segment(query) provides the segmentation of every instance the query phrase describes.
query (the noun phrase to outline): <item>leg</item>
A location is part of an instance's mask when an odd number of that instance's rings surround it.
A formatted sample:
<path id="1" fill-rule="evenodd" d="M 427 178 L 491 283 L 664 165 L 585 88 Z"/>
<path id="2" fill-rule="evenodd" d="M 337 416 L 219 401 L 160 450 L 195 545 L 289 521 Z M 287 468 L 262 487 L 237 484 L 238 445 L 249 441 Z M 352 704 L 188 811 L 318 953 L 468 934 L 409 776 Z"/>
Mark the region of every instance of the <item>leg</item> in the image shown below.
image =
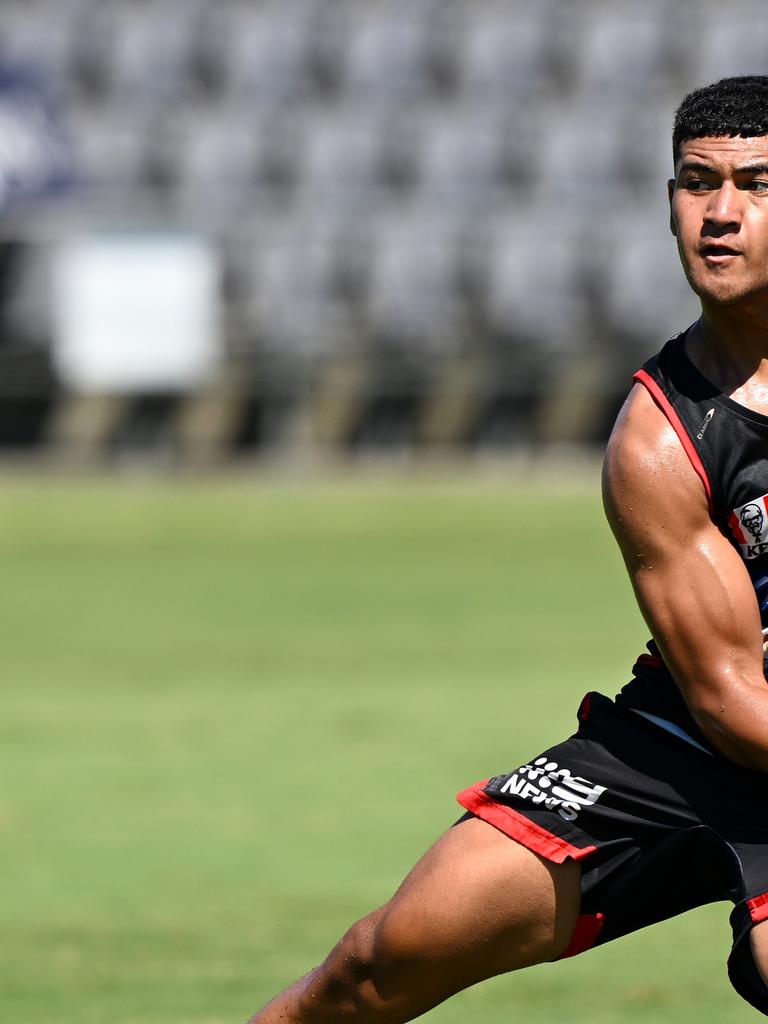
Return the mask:
<path id="1" fill-rule="evenodd" d="M 249 1024 L 405 1024 L 455 993 L 488 977 L 556 958 L 566 949 L 576 922 L 580 903 L 580 869 L 575 863 L 551 864 L 476 818 L 460 823 L 443 836 L 419 862 L 389 903 L 353 926 L 320 966 L 285 991 L 253 1018 Z"/>

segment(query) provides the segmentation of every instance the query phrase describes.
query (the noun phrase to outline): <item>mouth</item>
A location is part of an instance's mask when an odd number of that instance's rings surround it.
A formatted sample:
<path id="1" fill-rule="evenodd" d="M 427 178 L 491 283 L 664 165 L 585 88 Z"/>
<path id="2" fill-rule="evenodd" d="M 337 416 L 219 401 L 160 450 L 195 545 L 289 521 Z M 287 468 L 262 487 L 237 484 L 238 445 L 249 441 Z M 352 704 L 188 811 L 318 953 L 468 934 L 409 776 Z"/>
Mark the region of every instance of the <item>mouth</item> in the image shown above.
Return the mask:
<path id="1" fill-rule="evenodd" d="M 716 244 L 708 244 L 700 247 L 700 252 L 705 262 L 715 265 L 727 262 L 736 257 L 743 254 L 739 250 L 726 245 Z"/>

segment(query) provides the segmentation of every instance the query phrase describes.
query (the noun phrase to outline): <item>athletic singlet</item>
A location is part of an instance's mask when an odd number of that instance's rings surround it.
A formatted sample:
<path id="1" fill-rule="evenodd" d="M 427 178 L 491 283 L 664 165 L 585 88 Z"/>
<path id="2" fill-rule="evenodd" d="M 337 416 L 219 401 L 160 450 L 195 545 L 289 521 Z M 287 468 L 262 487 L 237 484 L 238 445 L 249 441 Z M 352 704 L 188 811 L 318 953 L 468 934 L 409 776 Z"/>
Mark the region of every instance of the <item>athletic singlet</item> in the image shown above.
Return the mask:
<path id="1" fill-rule="evenodd" d="M 754 586 L 764 628 L 768 626 L 768 416 L 751 411 L 723 394 L 697 370 L 684 351 L 687 331 L 670 341 L 634 375 L 634 380 L 645 386 L 676 432 L 706 491 L 712 520 L 741 555 Z M 616 703 L 675 724 L 699 742 L 709 746 L 694 722 L 653 639 L 633 667 L 633 678 L 616 698 Z"/>

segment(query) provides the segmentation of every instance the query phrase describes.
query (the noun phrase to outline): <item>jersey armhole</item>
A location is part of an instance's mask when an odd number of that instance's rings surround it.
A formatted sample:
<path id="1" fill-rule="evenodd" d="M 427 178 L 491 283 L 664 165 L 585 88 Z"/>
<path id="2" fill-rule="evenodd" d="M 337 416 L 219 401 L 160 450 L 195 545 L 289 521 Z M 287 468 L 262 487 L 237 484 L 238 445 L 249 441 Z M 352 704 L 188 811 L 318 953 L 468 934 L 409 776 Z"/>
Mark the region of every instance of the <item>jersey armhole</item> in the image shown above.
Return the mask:
<path id="1" fill-rule="evenodd" d="M 664 414 L 680 440 L 686 454 L 694 470 L 702 481 L 706 493 L 710 517 L 714 520 L 714 509 L 711 484 L 707 472 L 699 455 L 687 431 L 673 406 L 659 385 L 646 370 L 642 369 L 634 373 L 633 380 L 641 384 L 645 387 L 656 404 Z"/>

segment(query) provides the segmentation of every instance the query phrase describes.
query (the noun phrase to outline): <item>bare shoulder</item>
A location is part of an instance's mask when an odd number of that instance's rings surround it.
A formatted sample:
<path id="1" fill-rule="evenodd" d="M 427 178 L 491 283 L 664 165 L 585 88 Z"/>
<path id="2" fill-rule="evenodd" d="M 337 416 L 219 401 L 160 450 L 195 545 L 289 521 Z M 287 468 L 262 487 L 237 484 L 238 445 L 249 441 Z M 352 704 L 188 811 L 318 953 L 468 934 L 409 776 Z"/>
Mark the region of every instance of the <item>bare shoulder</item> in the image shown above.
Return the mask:
<path id="1" fill-rule="evenodd" d="M 704 487 L 670 422 L 644 387 L 637 383 L 630 393 L 618 417 L 607 448 L 603 471 L 603 497 L 606 515 L 626 557 L 631 553 L 627 548 L 630 541 L 642 538 L 662 545 L 666 537 L 677 545 L 684 535 L 695 529 L 715 529 L 710 518 L 707 498 Z"/>

